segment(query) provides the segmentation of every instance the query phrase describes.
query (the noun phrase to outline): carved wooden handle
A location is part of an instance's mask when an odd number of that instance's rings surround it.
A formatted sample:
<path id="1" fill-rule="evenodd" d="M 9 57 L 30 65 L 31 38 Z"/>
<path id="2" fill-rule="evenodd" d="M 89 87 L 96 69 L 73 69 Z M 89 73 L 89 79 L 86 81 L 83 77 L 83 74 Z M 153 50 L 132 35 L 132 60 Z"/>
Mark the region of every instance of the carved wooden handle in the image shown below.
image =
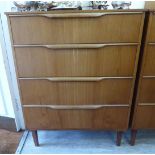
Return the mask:
<path id="1" fill-rule="evenodd" d="M 96 49 L 105 47 L 110 46 L 125 46 L 132 45 L 130 46 L 134 45 L 138 45 L 138 43 L 114 43 L 110 44 L 111 43 L 107 44 L 67 44 L 53 45 L 43 45 L 44 47 L 52 49 L 71 49 L 75 48 L 80 49 Z"/>
<path id="2" fill-rule="evenodd" d="M 155 43 L 148 43 L 148 45 L 150 45 L 155 46 Z"/>
<path id="3" fill-rule="evenodd" d="M 40 13 L 36 14 L 23 14 L 25 13 L 21 14 L 12 14 L 8 16 L 19 17 L 24 17 L 22 16 L 26 17 L 35 16 L 39 16 L 49 18 L 88 18 L 86 17 L 91 18 L 100 17 L 108 15 L 117 15 L 121 14 L 119 15 L 124 14 L 141 14 L 144 12 L 100 12 L 96 13 L 72 13 L 56 14 L 38 14 Z"/>
<path id="4" fill-rule="evenodd" d="M 142 78 L 146 78 L 147 79 L 152 78 L 150 79 L 155 79 L 155 76 L 142 76 Z"/>
<path id="5" fill-rule="evenodd" d="M 54 82 L 96 82 L 108 79 L 131 79 L 134 77 L 53 77 L 45 78 L 47 77 L 43 77 L 41 78 L 20 78 L 18 79 L 31 80 L 46 80 Z"/>
<path id="6" fill-rule="evenodd" d="M 107 44 L 64 44 L 48 45 L 14 45 L 14 47 L 44 47 L 50 49 L 76 49 L 74 48 L 79 49 L 95 49 L 111 46 L 132 46 L 139 45 L 139 43 L 109 43 Z"/>
<path id="7" fill-rule="evenodd" d="M 103 13 L 71 13 L 57 14 L 42 14 L 38 15 L 41 16 L 49 18 L 89 18 L 100 17 L 108 15 L 112 15 L 127 14 L 138 14 L 143 12 L 105 12 Z"/>
<path id="8" fill-rule="evenodd" d="M 138 106 L 155 106 L 155 103 L 151 103 L 148 102 L 144 103 L 138 103 Z"/>
<path id="9" fill-rule="evenodd" d="M 64 45 L 60 44 L 62 45 L 44 45 L 44 47 L 52 49 L 74 49 L 72 48 L 81 49 L 96 48 L 101 48 L 107 46 L 107 44 L 65 44 L 67 45 L 63 44 Z"/>
<path id="10" fill-rule="evenodd" d="M 105 15 L 108 13 L 66 13 L 62 14 L 42 14 L 38 15 L 41 16 L 49 18 L 74 18 L 78 17 L 79 18 L 94 17 L 100 17 Z"/>
<path id="11" fill-rule="evenodd" d="M 110 104 L 112 105 L 108 104 L 110 105 L 23 105 L 23 107 L 28 108 L 48 108 L 56 110 L 75 110 L 73 109 L 78 110 L 93 110 L 102 108 L 107 107 L 129 107 L 129 105 L 127 104 L 118 104 L 120 105 L 116 104 Z"/>

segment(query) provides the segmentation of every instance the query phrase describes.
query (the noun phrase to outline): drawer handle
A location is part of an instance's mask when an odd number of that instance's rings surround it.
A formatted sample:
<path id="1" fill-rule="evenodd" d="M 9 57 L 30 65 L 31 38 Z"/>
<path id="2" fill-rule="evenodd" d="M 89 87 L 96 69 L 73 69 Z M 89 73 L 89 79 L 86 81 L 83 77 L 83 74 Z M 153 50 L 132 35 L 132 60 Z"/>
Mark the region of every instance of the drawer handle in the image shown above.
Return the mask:
<path id="1" fill-rule="evenodd" d="M 95 48 L 95 49 L 111 46 L 135 46 L 140 44 L 138 43 L 111 43 L 113 44 L 107 43 L 109 44 L 65 44 L 49 45 L 14 45 L 14 47 L 44 47 L 50 49 L 76 49 L 74 48 L 79 49 L 90 49 L 88 48 L 93 49 Z"/>
<path id="2" fill-rule="evenodd" d="M 138 103 L 138 106 L 155 106 L 155 103 Z"/>
<path id="3" fill-rule="evenodd" d="M 108 14 L 106 13 L 67 13 L 63 14 L 42 14 L 38 16 L 41 16 L 49 18 L 73 18 L 78 17 L 78 18 L 93 17 L 100 17 Z"/>
<path id="4" fill-rule="evenodd" d="M 155 79 L 155 76 L 142 76 L 142 78 L 147 79 Z"/>
<path id="5" fill-rule="evenodd" d="M 48 78 L 44 77 L 46 78 L 20 78 L 18 79 L 27 80 L 46 80 L 54 82 L 68 82 L 66 81 L 73 82 L 77 82 L 75 81 L 79 82 L 81 81 L 82 82 L 96 82 L 108 79 L 131 79 L 134 77 L 52 77 Z"/>
<path id="6" fill-rule="evenodd" d="M 60 45 L 62 44 L 58 45 L 43 45 L 44 47 L 52 49 L 75 49 L 73 48 L 82 49 L 90 49 L 88 48 L 93 49 L 91 48 L 95 49 L 111 46 L 121 46 L 125 45 L 123 46 L 134 45 L 138 45 L 138 43 L 114 43 L 112 44 L 70 44 L 64 45 L 66 44 Z"/>
<path id="7" fill-rule="evenodd" d="M 48 108 L 56 110 L 71 110 L 75 109 L 76 110 L 81 110 L 79 109 L 84 110 L 89 110 L 98 109 L 106 107 L 129 107 L 129 105 L 127 104 L 122 104 L 118 105 L 114 104 L 110 104 L 112 105 L 23 105 L 23 107 L 28 108 Z"/>
<path id="8" fill-rule="evenodd" d="M 74 49 L 74 48 L 78 49 L 82 49 L 95 48 L 95 49 L 98 48 L 102 48 L 106 46 L 108 46 L 108 44 L 78 44 L 80 45 L 76 44 L 72 44 L 68 45 L 44 45 L 42 46 L 50 49 Z"/>
<path id="9" fill-rule="evenodd" d="M 40 16 L 48 18 L 84 18 L 88 17 L 89 18 L 100 17 L 108 15 L 115 15 L 130 14 L 141 14 L 144 12 L 104 12 L 102 13 L 72 13 L 56 14 L 38 14 L 40 13 L 36 14 L 23 14 L 25 13 L 21 14 L 10 14 L 9 16 L 20 17 L 24 17 L 37 16 L 35 17 Z"/>
<path id="10" fill-rule="evenodd" d="M 150 45 L 155 46 L 155 43 L 148 43 L 148 45 Z"/>
<path id="11" fill-rule="evenodd" d="M 89 18 L 94 17 L 100 17 L 108 15 L 112 15 L 127 14 L 133 14 L 137 13 L 135 14 L 139 13 L 143 13 L 141 12 L 111 12 L 107 13 L 72 13 L 58 14 L 42 14 L 39 16 L 43 16 L 49 18 L 76 18 L 76 17 L 80 18 L 84 18 L 89 17 L 87 18 L 91 17 Z"/>

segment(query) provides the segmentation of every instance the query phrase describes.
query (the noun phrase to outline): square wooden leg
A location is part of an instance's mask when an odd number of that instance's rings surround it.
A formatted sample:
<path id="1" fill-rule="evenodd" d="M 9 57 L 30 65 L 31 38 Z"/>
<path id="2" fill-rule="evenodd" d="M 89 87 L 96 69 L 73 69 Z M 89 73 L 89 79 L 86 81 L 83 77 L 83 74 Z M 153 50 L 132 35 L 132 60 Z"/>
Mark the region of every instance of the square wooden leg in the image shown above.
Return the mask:
<path id="1" fill-rule="evenodd" d="M 35 131 L 32 131 L 32 135 L 35 146 L 39 146 L 38 135 L 37 130 L 33 130 Z"/>
<path id="2" fill-rule="evenodd" d="M 122 136 L 123 132 L 121 131 L 117 131 L 116 141 L 116 145 L 119 146 L 121 145 Z"/>
<path id="3" fill-rule="evenodd" d="M 137 134 L 137 130 L 133 129 L 135 130 L 131 130 L 131 134 L 130 145 L 133 146 L 135 145 L 136 136 Z"/>

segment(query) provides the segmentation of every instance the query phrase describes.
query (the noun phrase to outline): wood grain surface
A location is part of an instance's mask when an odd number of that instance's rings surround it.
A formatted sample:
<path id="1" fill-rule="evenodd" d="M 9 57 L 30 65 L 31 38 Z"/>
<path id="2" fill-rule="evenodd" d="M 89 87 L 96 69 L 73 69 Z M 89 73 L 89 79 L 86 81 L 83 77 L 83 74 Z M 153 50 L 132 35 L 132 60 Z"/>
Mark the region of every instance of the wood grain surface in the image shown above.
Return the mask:
<path id="1" fill-rule="evenodd" d="M 121 108 L 103 108 L 95 110 L 53 110 L 46 108 L 24 108 L 25 119 L 26 123 L 26 128 L 33 130 L 42 129 L 109 129 L 113 130 L 117 129 L 121 131 L 123 131 L 127 129 L 128 123 L 128 115 L 129 111 L 128 108 L 124 108 L 120 107 Z"/>
<path id="2" fill-rule="evenodd" d="M 48 129 L 113 129 L 119 131 L 123 131 L 128 128 L 128 124 L 131 105 L 139 55 L 141 39 L 145 14 L 145 10 L 108 11 L 54 11 L 50 13 L 41 12 L 39 13 L 7 13 L 12 41 L 12 47 L 14 51 L 14 56 L 22 103 L 24 106 L 33 105 L 47 105 L 56 106 L 57 110 L 47 107 L 23 107 L 26 125 L 29 130 Z M 72 107 L 75 106 L 85 106 L 85 109 L 67 109 L 68 106 Z M 109 105 L 99 107 L 96 109 L 87 109 L 90 105 L 94 106 L 105 105 Z M 63 105 L 66 109 L 61 109 Z M 127 45 L 119 45 L 123 43 Z"/>
<path id="3" fill-rule="evenodd" d="M 143 68 L 143 76 L 155 76 L 155 60 L 154 62 L 155 58 L 155 45 L 152 45 L 148 44 L 146 48 L 146 52 L 147 51 L 145 56 L 145 60 Z"/>
<path id="4" fill-rule="evenodd" d="M 143 78 L 141 81 L 141 85 L 139 89 L 140 89 L 139 96 L 138 103 L 146 103 L 144 104 L 151 103 L 155 103 L 155 78 Z"/>
<path id="5" fill-rule="evenodd" d="M 149 20 L 150 24 L 148 32 L 148 42 L 155 42 L 155 13 L 153 12 L 151 12 L 150 21 Z"/>
<path id="6" fill-rule="evenodd" d="M 141 30 L 141 26 L 143 25 L 144 13 L 136 14 L 130 14 L 126 14 L 110 15 L 103 16 L 96 18 L 87 18 L 89 17 L 81 18 L 48 18 L 39 16 L 39 15 L 23 17 L 21 16 L 9 16 L 10 20 L 13 37 L 13 44 L 46 44 L 59 43 L 57 44 L 66 43 L 93 43 L 116 42 L 140 42 L 141 36 L 140 34 Z"/>
<path id="7" fill-rule="evenodd" d="M 135 117 L 133 121 L 133 125 L 132 128 L 135 129 L 155 129 L 155 106 L 138 106 L 136 110 L 135 116 L 133 117 Z"/>
<path id="8" fill-rule="evenodd" d="M 139 84 L 138 86 L 136 99 L 134 112 L 132 124 L 132 129 L 154 129 L 155 127 L 155 119 L 154 121 L 155 115 L 155 99 L 154 95 L 155 91 L 155 65 L 154 60 L 155 54 L 154 56 L 155 44 L 155 37 L 154 33 L 155 21 L 155 15 L 151 10 L 147 20 L 148 21 L 148 25 L 145 30 L 144 29 L 146 39 L 144 41 L 144 52 L 141 63 L 141 67 L 139 79 Z"/>
<path id="9" fill-rule="evenodd" d="M 22 104 L 68 104 L 74 104 L 72 105 L 81 104 L 130 104 L 129 101 L 131 94 L 132 83 L 132 79 L 105 79 L 107 80 L 102 80 L 98 82 L 53 82 L 46 80 L 19 80 L 20 84 L 22 101 Z"/>
<path id="10" fill-rule="evenodd" d="M 96 49 L 91 48 L 81 49 L 75 49 L 77 48 L 71 49 L 49 49 L 42 47 L 25 47 L 15 48 L 15 54 L 17 62 L 18 70 L 18 77 L 36 77 L 65 76 L 133 76 L 137 54 L 138 46 L 134 45 L 127 45 L 121 46 L 109 46 L 103 47 Z"/>

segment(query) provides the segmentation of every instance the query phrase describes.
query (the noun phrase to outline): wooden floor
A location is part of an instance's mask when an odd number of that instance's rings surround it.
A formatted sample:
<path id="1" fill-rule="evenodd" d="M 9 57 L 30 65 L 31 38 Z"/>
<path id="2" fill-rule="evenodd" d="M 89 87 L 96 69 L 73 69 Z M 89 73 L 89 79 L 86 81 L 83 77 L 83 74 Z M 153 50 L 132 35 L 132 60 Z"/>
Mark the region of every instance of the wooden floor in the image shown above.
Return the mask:
<path id="1" fill-rule="evenodd" d="M 24 132 L 13 132 L 2 129 L 0 129 L 0 154 L 4 154 L 8 153 L 6 154 L 11 154 L 15 153 L 16 150 L 20 140 L 23 133 Z"/>

